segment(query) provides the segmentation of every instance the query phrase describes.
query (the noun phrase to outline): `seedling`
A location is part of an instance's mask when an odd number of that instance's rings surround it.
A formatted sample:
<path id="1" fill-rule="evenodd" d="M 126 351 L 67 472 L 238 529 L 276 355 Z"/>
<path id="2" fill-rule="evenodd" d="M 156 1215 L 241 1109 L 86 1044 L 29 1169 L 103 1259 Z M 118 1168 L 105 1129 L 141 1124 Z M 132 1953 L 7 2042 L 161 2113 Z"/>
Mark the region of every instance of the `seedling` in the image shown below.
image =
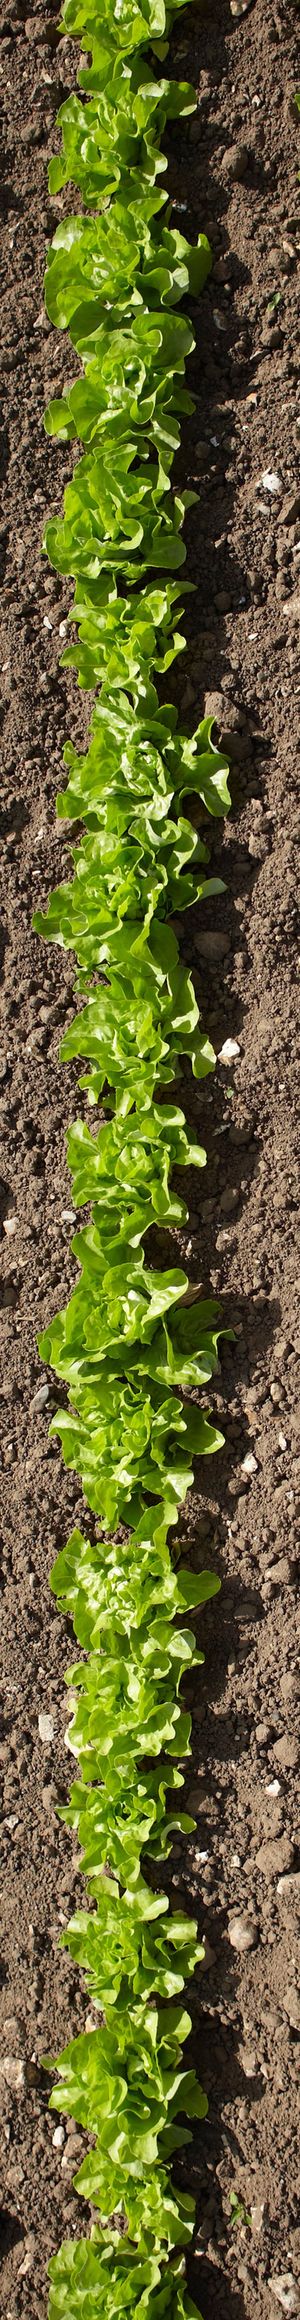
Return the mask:
<path id="1" fill-rule="evenodd" d="M 75 953 L 79 1006 L 62 1042 L 62 1059 L 81 1058 L 79 1086 L 86 1099 L 68 1137 L 73 1203 L 80 1216 L 72 1244 L 79 1274 L 67 1307 L 50 1321 L 39 1348 L 63 1384 L 63 1402 L 52 1423 L 94 1518 L 90 1534 L 75 1527 L 51 1574 L 53 1590 L 73 1626 L 83 1655 L 68 1675 L 73 1701 L 69 1738 L 76 1774 L 63 1818 L 78 1832 L 90 1906 L 75 1913 L 61 1939 L 87 1977 L 88 1991 L 105 2024 L 78 2036 L 59 2057 L 50 2106 L 74 2117 L 91 2138 L 75 2186 L 101 2216 L 88 2238 L 69 2239 L 51 2262 L 50 2320 L 114 2320 L 123 2309 L 146 2320 L 181 2320 L 196 2313 L 185 2287 L 184 2248 L 194 2228 L 194 2202 L 170 2180 L 170 2163 L 207 2107 L 193 2070 L 180 2068 L 191 2021 L 180 1995 L 202 1952 L 197 1926 L 179 1910 L 172 1913 L 161 1887 L 161 1866 L 176 1833 L 196 1825 L 178 1803 L 190 1741 L 190 1719 L 181 1689 L 185 1671 L 203 1657 L 189 1623 L 219 1586 L 215 1575 L 181 1567 L 175 1540 L 179 1509 L 193 1483 L 194 1459 L 215 1453 L 224 1441 L 207 1409 L 207 1389 L 217 1364 L 220 1317 L 214 1300 L 186 1305 L 187 1275 L 179 1264 L 155 1264 L 155 1227 L 177 1227 L 187 1219 L 181 1172 L 206 1163 L 203 1148 L 190 1142 L 178 1093 L 183 1054 L 198 1081 L 214 1068 L 214 1050 L 201 1024 L 191 976 L 180 960 L 172 915 L 222 891 L 222 880 L 210 876 L 208 850 L 189 815 L 191 795 L 215 818 L 229 807 L 228 762 L 212 741 L 212 719 L 205 719 L 189 740 L 170 701 L 162 703 L 162 681 L 183 646 L 179 574 L 185 563 L 184 522 L 196 494 L 172 488 L 171 473 L 182 421 L 194 407 L 184 377 L 194 331 L 179 302 L 188 293 L 196 300 L 211 264 L 205 235 L 192 248 L 171 222 L 160 139 L 166 122 L 190 113 L 196 101 L 190 86 L 169 81 L 166 65 L 170 27 L 180 0 L 102 0 L 101 12 L 86 0 L 64 0 L 63 27 L 89 56 L 78 76 L 80 94 L 69 96 L 59 115 L 63 146 L 49 168 L 51 196 L 70 179 L 83 198 L 84 211 L 59 220 L 45 276 L 47 311 L 56 328 L 68 329 L 74 351 L 74 382 L 48 407 L 45 430 L 83 446 L 66 489 L 63 516 L 47 523 L 45 549 L 57 571 L 74 578 L 73 639 L 62 657 L 95 700 L 86 753 L 66 744 L 67 785 L 58 798 L 58 814 L 74 825 L 73 877 L 61 884 L 34 921 L 37 931 Z M 147 1857 L 158 1864 L 159 1890 L 147 1883 Z M 81 1206 L 91 1214 L 79 1230 Z"/>
<path id="2" fill-rule="evenodd" d="M 245 2228 L 252 2230 L 252 2218 L 251 2213 L 247 2210 L 243 2200 L 239 2198 L 237 2194 L 231 2192 L 230 2197 L 231 2214 L 230 2221 L 231 2227 L 236 2227 L 240 2225 Z"/>

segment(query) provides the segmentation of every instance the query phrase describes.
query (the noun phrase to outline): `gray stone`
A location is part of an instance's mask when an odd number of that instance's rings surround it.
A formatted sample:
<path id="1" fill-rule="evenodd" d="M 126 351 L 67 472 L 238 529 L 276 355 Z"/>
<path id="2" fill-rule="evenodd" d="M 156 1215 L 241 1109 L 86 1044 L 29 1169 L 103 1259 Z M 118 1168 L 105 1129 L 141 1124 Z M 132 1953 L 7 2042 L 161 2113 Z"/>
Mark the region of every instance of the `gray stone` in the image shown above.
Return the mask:
<path id="1" fill-rule="evenodd" d="M 46 1404 L 49 1398 L 49 1387 L 47 1383 L 43 1385 L 39 1386 L 32 1397 L 32 1409 L 42 1410 Z"/>
<path id="2" fill-rule="evenodd" d="M 267 2284 L 270 2291 L 283 2312 L 287 2316 L 287 2320 L 292 2320 L 292 2315 L 297 2315 L 300 2311 L 300 2293 L 293 2276 L 291 2272 L 286 2272 L 281 2275 L 274 2275 L 269 2277 Z"/>

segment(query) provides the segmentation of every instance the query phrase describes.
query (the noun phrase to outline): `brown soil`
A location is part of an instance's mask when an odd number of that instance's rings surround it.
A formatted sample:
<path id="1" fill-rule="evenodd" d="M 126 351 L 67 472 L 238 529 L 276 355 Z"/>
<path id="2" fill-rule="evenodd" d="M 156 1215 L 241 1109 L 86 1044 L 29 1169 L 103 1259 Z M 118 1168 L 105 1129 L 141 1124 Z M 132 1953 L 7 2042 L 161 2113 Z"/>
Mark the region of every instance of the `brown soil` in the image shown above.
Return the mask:
<path id="1" fill-rule="evenodd" d="M 237 1335 L 223 1350 L 215 1403 L 226 1419 L 226 1452 L 210 1466 L 206 1489 L 181 1526 L 223 1574 L 222 1594 L 205 1615 L 206 1670 L 194 1686 L 195 1754 L 190 1784 L 197 1813 L 197 1839 L 174 1850 L 174 1884 L 197 1906 L 210 1943 L 205 1976 L 194 2001 L 194 2053 L 209 2096 L 209 2119 L 195 2137 L 193 2175 L 200 2211 L 199 2251 L 190 2273 L 206 2320 L 270 2320 L 279 2308 L 269 2285 L 275 2275 L 298 2275 L 295 2085 L 300 2014 L 297 1939 L 300 1882 L 296 1814 L 296 1524 L 299 1484 L 296 1388 L 296 981 L 295 868 L 300 518 L 297 484 L 297 254 L 300 236 L 295 109 L 297 6 L 256 0 L 237 21 L 226 0 L 181 22 L 176 51 L 181 70 L 199 79 L 200 114 L 178 149 L 173 188 L 213 241 L 214 271 L 201 304 L 197 357 L 192 364 L 198 404 L 185 452 L 189 475 L 200 477 L 200 503 L 190 522 L 190 563 L 200 591 L 192 606 L 184 707 L 192 720 L 212 689 L 220 729 L 231 734 L 233 810 L 229 828 L 213 841 L 228 883 L 219 911 L 185 921 L 184 946 L 194 965 L 216 1048 L 233 1037 L 240 1053 L 190 1102 L 199 1126 L 205 1121 L 209 1163 L 199 1212 L 195 1177 L 191 1186 L 191 1277 L 210 1280 Z M 63 1667 L 73 1651 L 49 1598 L 47 1569 L 81 1504 L 47 1432 L 54 1387 L 42 1408 L 34 1397 L 44 1381 L 36 1351 L 37 1330 L 66 1294 L 71 1274 L 64 1132 L 76 1104 L 75 1079 L 57 1066 L 59 1036 L 72 1007 L 72 972 L 60 953 L 48 953 L 31 937 L 31 910 L 68 863 L 68 848 L 55 833 L 54 802 L 66 729 L 83 735 L 83 710 L 58 664 L 64 605 L 61 588 L 40 560 L 41 525 L 53 496 L 58 507 L 69 456 L 45 443 L 40 420 L 46 396 L 65 377 L 68 355 L 41 314 L 44 247 L 57 215 L 46 191 L 46 155 L 52 150 L 54 111 L 74 78 L 74 54 L 41 11 L 25 19 L 26 0 L 8 0 L 2 16 L 5 292 L 1 313 L 6 416 L 4 438 L 2 670 L 4 695 L 2 1163 L 3 1272 L 2 1507 L 3 1553 L 3 1982 L 1 2003 L 3 2227 L 2 2310 L 6 2320 L 46 2313 L 46 2259 L 61 2237 L 89 2223 L 69 2187 L 78 2132 L 56 2148 L 40 2057 L 79 2028 L 87 2013 L 83 1990 L 67 1956 L 57 1954 L 57 1936 L 81 1890 L 71 1836 L 55 1821 L 54 1802 L 68 1793 Z M 252 2213 L 252 2229 L 230 2226 L 230 2193 L 238 2193 Z M 249 1922 L 252 1947 L 242 1955 L 229 1939 L 236 1914 Z M 202 937 L 209 927 L 220 934 L 219 958 L 205 958 Z M 53 1737 L 42 1742 L 37 1721 L 42 1710 L 53 1719 Z M 261 484 L 265 469 L 277 473 L 281 488 L 272 496 Z M 256 1461 L 250 1476 L 242 1468 L 248 1452 Z M 286 2311 L 299 2310 L 291 2289 Z"/>

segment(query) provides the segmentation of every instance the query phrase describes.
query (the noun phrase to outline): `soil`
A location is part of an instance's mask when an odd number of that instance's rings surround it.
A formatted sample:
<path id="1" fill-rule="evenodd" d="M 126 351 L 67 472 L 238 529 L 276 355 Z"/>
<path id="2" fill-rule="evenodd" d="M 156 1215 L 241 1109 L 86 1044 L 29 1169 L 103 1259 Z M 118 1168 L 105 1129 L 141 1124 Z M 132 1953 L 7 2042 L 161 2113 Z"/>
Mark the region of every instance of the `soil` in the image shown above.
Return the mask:
<path id="1" fill-rule="evenodd" d="M 209 2112 L 181 2172 L 198 2193 L 200 2230 L 189 2278 L 207 2320 L 272 2320 L 278 2308 L 298 2312 L 299 2228 L 297 2221 L 296 2090 L 299 2031 L 299 1839 L 297 1833 L 297 1521 L 300 1469 L 297 1405 L 297 1163 L 296 740 L 300 595 L 299 404 L 297 400 L 297 304 L 300 233 L 297 126 L 297 4 L 259 0 L 239 14 L 224 0 L 182 18 L 174 43 L 174 67 L 198 82 L 200 114 L 171 149 L 171 182 L 177 201 L 187 208 L 187 227 L 210 234 L 215 265 L 200 306 L 191 379 L 198 400 L 184 448 L 185 479 L 199 481 L 199 503 L 189 520 L 189 567 L 198 595 L 188 601 L 189 652 L 180 681 L 187 722 L 212 705 L 220 732 L 230 737 L 233 809 L 228 826 L 213 835 L 213 854 L 228 884 L 224 900 L 186 919 L 182 937 L 217 1051 L 230 1039 L 239 1050 L 196 1095 L 186 1079 L 186 1107 L 208 1146 L 207 1179 L 191 1179 L 191 1229 L 179 1237 L 194 1280 L 213 1285 L 236 1338 L 224 1342 L 213 1403 L 226 1425 L 226 1451 L 203 1472 L 182 1519 L 182 1536 L 222 1577 L 222 1590 L 202 1621 L 207 1665 L 193 1680 L 194 1754 L 188 1785 L 197 1819 L 196 1837 L 173 1850 L 172 1883 L 198 1912 L 209 1946 L 192 1997 L 194 2056 L 209 2098 Z M 37 1332 L 67 1294 L 74 1267 L 69 1255 L 71 1198 L 65 1158 L 65 1127 L 76 1106 L 76 1075 L 58 1067 L 59 1037 L 73 1010 L 71 965 L 31 936 L 31 910 L 68 867 L 68 844 L 56 833 L 54 811 L 65 733 L 84 739 L 86 707 L 57 663 L 69 600 L 39 555 L 43 520 L 70 470 L 70 453 L 44 442 L 42 406 L 73 366 L 65 344 L 52 333 L 42 310 L 43 253 L 58 216 L 45 185 L 57 106 L 74 82 L 74 50 L 56 36 L 54 18 L 39 9 L 25 17 L 27 0 L 8 0 L 2 12 L 4 283 L 1 320 L 4 383 L 1 654 L 3 685 L 3 1046 L 1 1060 L 3 1155 L 1 1162 L 3 1383 L 2 1410 L 3 1902 L 0 2087 L 2 2106 L 3 2243 L 1 2311 L 7 2320 L 35 2320 L 46 2311 L 46 2262 L 62 2236 L 89 2227 L 90 2211 L 79 2208 L 70 2181 L 82 2137 L 72 2129 L 58 2148 L 40 2058 L 61 2046 L 87 2019 L 83 1984 L 56 1940 L 82 1890 L 73 1840 L 54 1815 L 68 1790 L 63 1669 L 74 1651 L 49 1595 L 48 1570 L 82 1503 L 47 1432 L 56 1389 L 38 1363 Z M 251 2211 L 252 2223 L 230 2221 L 233 2194 Z M 47 1738 L 40 1737 L 40 1714 L 50 1717 Z"/>

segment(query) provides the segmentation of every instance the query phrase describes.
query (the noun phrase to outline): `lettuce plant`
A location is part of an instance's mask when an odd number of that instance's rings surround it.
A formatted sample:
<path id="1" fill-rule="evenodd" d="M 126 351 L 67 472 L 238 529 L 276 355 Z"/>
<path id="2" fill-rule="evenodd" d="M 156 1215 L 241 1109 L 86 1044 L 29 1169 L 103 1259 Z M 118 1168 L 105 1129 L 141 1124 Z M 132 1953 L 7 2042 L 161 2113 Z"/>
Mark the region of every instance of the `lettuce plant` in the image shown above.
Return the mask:
<path id="1" fill-rule="evenodd" d="M 39 1349 L 62 1383 L 63 1401 L 53 1421 L 66 1464 L 78 1472 L 91 1516 L 90 1537 L 75 1528 L 55 1564 L 51 1583 L 63 1612 L 72 1620 L 81 1656 L 69 1673 L 73 1704 L 68 1738 L 76 1773 L 64 1819 L 77 1831 L 88 1895 L 61 1938 L 85 1976 L 96 2020 L 57 2057 L 51 2105 L 74 2116 L 90 2139 L 75 2185 L 99 2217 L 88 2236 L 66 2242 L 50 2264 L 52 2320 L 115 2320 L 123 2310 L 144 2320 L 182 2320 L 196 2311 L 186 2288 L 184 2251 L 194 2229 L 194 2201 L 170 2176 L 170 2162 L 191 2137 L 193 2119 L 204 2117 L 207 2099 L 181 2054 L 191 2026 L 180 1996 L 203 1952 L 194 1920 L 166 1902 L 160 1870 L 177 1831 L 188 1834 L 196 1824 L 178 1802 L 191 1738 L 183 1688 L 185 1673 L 203 1658 L 186 1615 L 199 1612 L 219 1583 L 207 1570 L 194 1574 L 180 1562 L 176 1534 L 179 1509 L 193 1483 L 194 1461 L 222 1445 L 205 1398 L 217 1362 L 220 1319 L 215 1301 L 189 1302 L 187 1273 L 155 1250 L 156 1228 L 170 1233 L 188 1219 L 180 1171 L 205 1165 L 205 1150 L 189 1141 L 178 1093 L 183 1056 L 199 1081 L 214 1065 L 213 1049 L 202 1027 L 191 976 L 180 960 L 173 914 L 222 890 L 222 881 L 210 877 L 208 847 L 197 831 L 197 803 L 215 817 L 229 804 L 227 761 L 214 745 L 209 718 L 188 739 L 160 684 L 182 646 L 179 570 L 185 564 L 184 518 L 194 495 L 172 487 L 171 472 L 182 420 L 194 408 L 184 377 L 194 331 L 178 304 L 186 293 L 197 299 L 211 261 L 205 235 L 192 248 L 174 227 L 163 182 L 167 165 L 160 142 L 167 121 L 185 118 L 195 104 L 191 87 L 170 80 L 165 67 L 175 0 L 65 0 L 62 28 L 84 44 L 78 91 L 60 108 L 61 150 L 49 166 L 52 196 L 71 180 L 85 207 L 59 222 L 48 257 L 46 309 L 56 327 L 69 330 L 76 364 L 74 379 L 46 411 L 46 431 L 83 447 L 66 488 L 63 516 L 47 523 L 45 546 L 55 569 L 75 580 L 71 617 L 75 638 L 62 657 L 95 698 L 87 751 L 66 747 L 67 785 L 58 798 L 58 814 L 79 827 L 71 878 L 59 886 L 35 921 L 36 931 L 73 951 L 77 962 L 77 1010 L 62 1043 L 62 1058 L 80 1057 L 90 1119 L 80 1115 L 69 1132 L 68 1153 L 75 1208 L 87 1212 L 71 1243 L 79 1274 L 67 1306 L 48 1324 Z"/>

